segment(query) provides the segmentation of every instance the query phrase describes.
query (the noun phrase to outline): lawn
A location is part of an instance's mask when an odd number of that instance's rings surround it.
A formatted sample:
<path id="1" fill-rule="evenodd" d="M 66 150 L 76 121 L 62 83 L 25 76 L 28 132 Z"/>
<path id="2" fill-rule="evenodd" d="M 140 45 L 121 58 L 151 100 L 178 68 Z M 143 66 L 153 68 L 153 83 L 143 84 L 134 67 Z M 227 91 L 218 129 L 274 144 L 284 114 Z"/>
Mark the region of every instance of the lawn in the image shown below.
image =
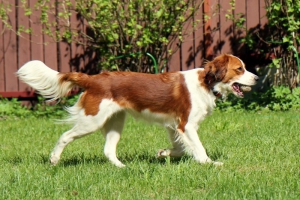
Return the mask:
<path id="1" fill-rule="evenodd" d="M 25 119 L 2 118 L 0 122 L 0 199 L 144 199 L 300 199 L 300 136 L 299 132 L 300 116 L 299 112 L 278 112 L 254 113 L 238 112 L 224 113 L 217 111 L 200 125 L 199 135 L 211 158 L 225 163 L 222 167 L 216 167 L 208 164 L 202 165 L 196 163 L 188 156 L 178 159 L 156 160 L 155 155 L 157 150 L 169 146 L 167 135 L 162 127 L 147 124 L 128 117 L 125 129 L 118 147 L 118 157 L 128 167 L 119 169 L 107 161 L 103 153 L 104 138 L 99 132 L 75 141 L 66 148 L 58 165 L 54 167 L 49 165 L 48 161 L 49 155 L 57 140 L 62 133 L 70 128 L 70 126 L 55 124 L 54 119 L 42 118 L 37 119 L 29 117 Z"/>

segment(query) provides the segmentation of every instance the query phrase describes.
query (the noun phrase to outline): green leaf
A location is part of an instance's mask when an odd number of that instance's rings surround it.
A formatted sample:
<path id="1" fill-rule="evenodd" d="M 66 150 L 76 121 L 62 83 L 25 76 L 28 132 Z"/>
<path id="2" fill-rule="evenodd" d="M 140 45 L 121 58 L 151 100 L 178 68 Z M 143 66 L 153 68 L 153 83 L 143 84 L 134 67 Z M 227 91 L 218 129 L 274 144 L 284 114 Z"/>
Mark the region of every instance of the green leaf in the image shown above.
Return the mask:
<path id="1" fill-rule="evenodd" d="M 140 30 L 141 29 L 144 27 L 142 26 L 138 24 L 137 23 L 136 28 Z"/>
<path id="2" fill-rule="evenodd" d="M 161 9 L 159 10 L 155 13 L 156 17 L 156 18 L 160 18 L 162 15 L 164 11 L 165 10 Z"/>
<path id="3" fill-rule="evenodd" d="M 283 42 L 286 43 L 290 41 L 290 39 L 288 37 L 284 36 L 283 38 Z"/>

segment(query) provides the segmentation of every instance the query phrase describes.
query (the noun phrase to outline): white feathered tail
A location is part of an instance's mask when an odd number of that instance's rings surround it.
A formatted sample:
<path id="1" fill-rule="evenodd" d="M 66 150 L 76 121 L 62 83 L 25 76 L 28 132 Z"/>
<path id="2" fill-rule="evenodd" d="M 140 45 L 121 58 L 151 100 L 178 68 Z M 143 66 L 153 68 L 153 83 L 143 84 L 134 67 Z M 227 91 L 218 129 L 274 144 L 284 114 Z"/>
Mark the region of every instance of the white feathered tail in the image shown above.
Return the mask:
<path id="1" fill-rule="evenodd" d="M 21 80 L 32 87 L 33 88 L 41 95 L 46 98 L 50 99 L 50 101 L 59 99 L 60 98 L 68 94 L 68 92 L 72 89 L 73 83 L 70 81 L 61 81 L 60 78 L 64 75 L 48 67 L 42 62 L 37 60 L 33 60 L 28 62 L 21 67 L 16 73 L 20 80 Z"/>

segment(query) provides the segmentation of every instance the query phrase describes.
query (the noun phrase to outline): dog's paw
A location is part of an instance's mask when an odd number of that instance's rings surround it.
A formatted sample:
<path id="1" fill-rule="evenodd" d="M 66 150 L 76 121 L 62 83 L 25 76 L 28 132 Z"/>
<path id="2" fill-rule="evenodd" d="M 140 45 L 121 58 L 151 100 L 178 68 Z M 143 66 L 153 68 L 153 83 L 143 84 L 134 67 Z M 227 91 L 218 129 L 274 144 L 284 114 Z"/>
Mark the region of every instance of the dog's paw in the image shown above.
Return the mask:
<path id="1" fill-rule="evenodd" d="M 120 168 L 123 168 L 127 166 L 122 163 L 117 163 L 119 164 L 116 164 L 114 165 Z"/>
<path id="2" fill-rule="evenodd" d="M 157 158 L 165 158 L 169 156 L 170 154 L 170 150 L 168 149 L 162 149 L 158 150 L 158 151 L 156 155 Z"/>
<path id="3" fill-rule="evenodd" d="M 205 158 L 207 159 L 203 162 L 201 162 L 199 163 L 206 164 L 213 164 L 215 166 L 221 166 L 224 164 L 222 162 L 214 161 L 213 161 L 209 158 Z"/>
<path id="4" fill-rule="evenodd" d="M 59 158 L 54 155 L 51 155 L 50 159 L 49 160 L 51 165 L 53 166 L 57 165 L 57 164 L 59 160 Z"/>
<path id="5" fill-rule="evenodd" d="M 127 166 L 125 165 L 121 162 L 118 160 L 111 160 L 111 161 L 116 167 L 123 168 Z"/>
<path id="6" fill-rule="evenodd" d="M 223 163 L 221 162 L 214 162 L 216 161 L 212 162 L 213 165 L 218 166 L 223 166 Z"/>

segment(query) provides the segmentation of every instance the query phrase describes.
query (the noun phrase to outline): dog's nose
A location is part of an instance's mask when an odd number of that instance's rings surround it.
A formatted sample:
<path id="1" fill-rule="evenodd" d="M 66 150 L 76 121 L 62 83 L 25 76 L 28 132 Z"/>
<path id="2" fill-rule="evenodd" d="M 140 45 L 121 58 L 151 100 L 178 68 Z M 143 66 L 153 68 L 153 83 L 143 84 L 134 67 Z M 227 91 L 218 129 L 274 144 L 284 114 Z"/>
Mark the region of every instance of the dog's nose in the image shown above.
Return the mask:
<path id="1" fill-rule="evenodd" d="M 255 75 L 254 79 L 256 80 L 254 81 L 258 81 L 259 79 L 259 77 Z"/>

